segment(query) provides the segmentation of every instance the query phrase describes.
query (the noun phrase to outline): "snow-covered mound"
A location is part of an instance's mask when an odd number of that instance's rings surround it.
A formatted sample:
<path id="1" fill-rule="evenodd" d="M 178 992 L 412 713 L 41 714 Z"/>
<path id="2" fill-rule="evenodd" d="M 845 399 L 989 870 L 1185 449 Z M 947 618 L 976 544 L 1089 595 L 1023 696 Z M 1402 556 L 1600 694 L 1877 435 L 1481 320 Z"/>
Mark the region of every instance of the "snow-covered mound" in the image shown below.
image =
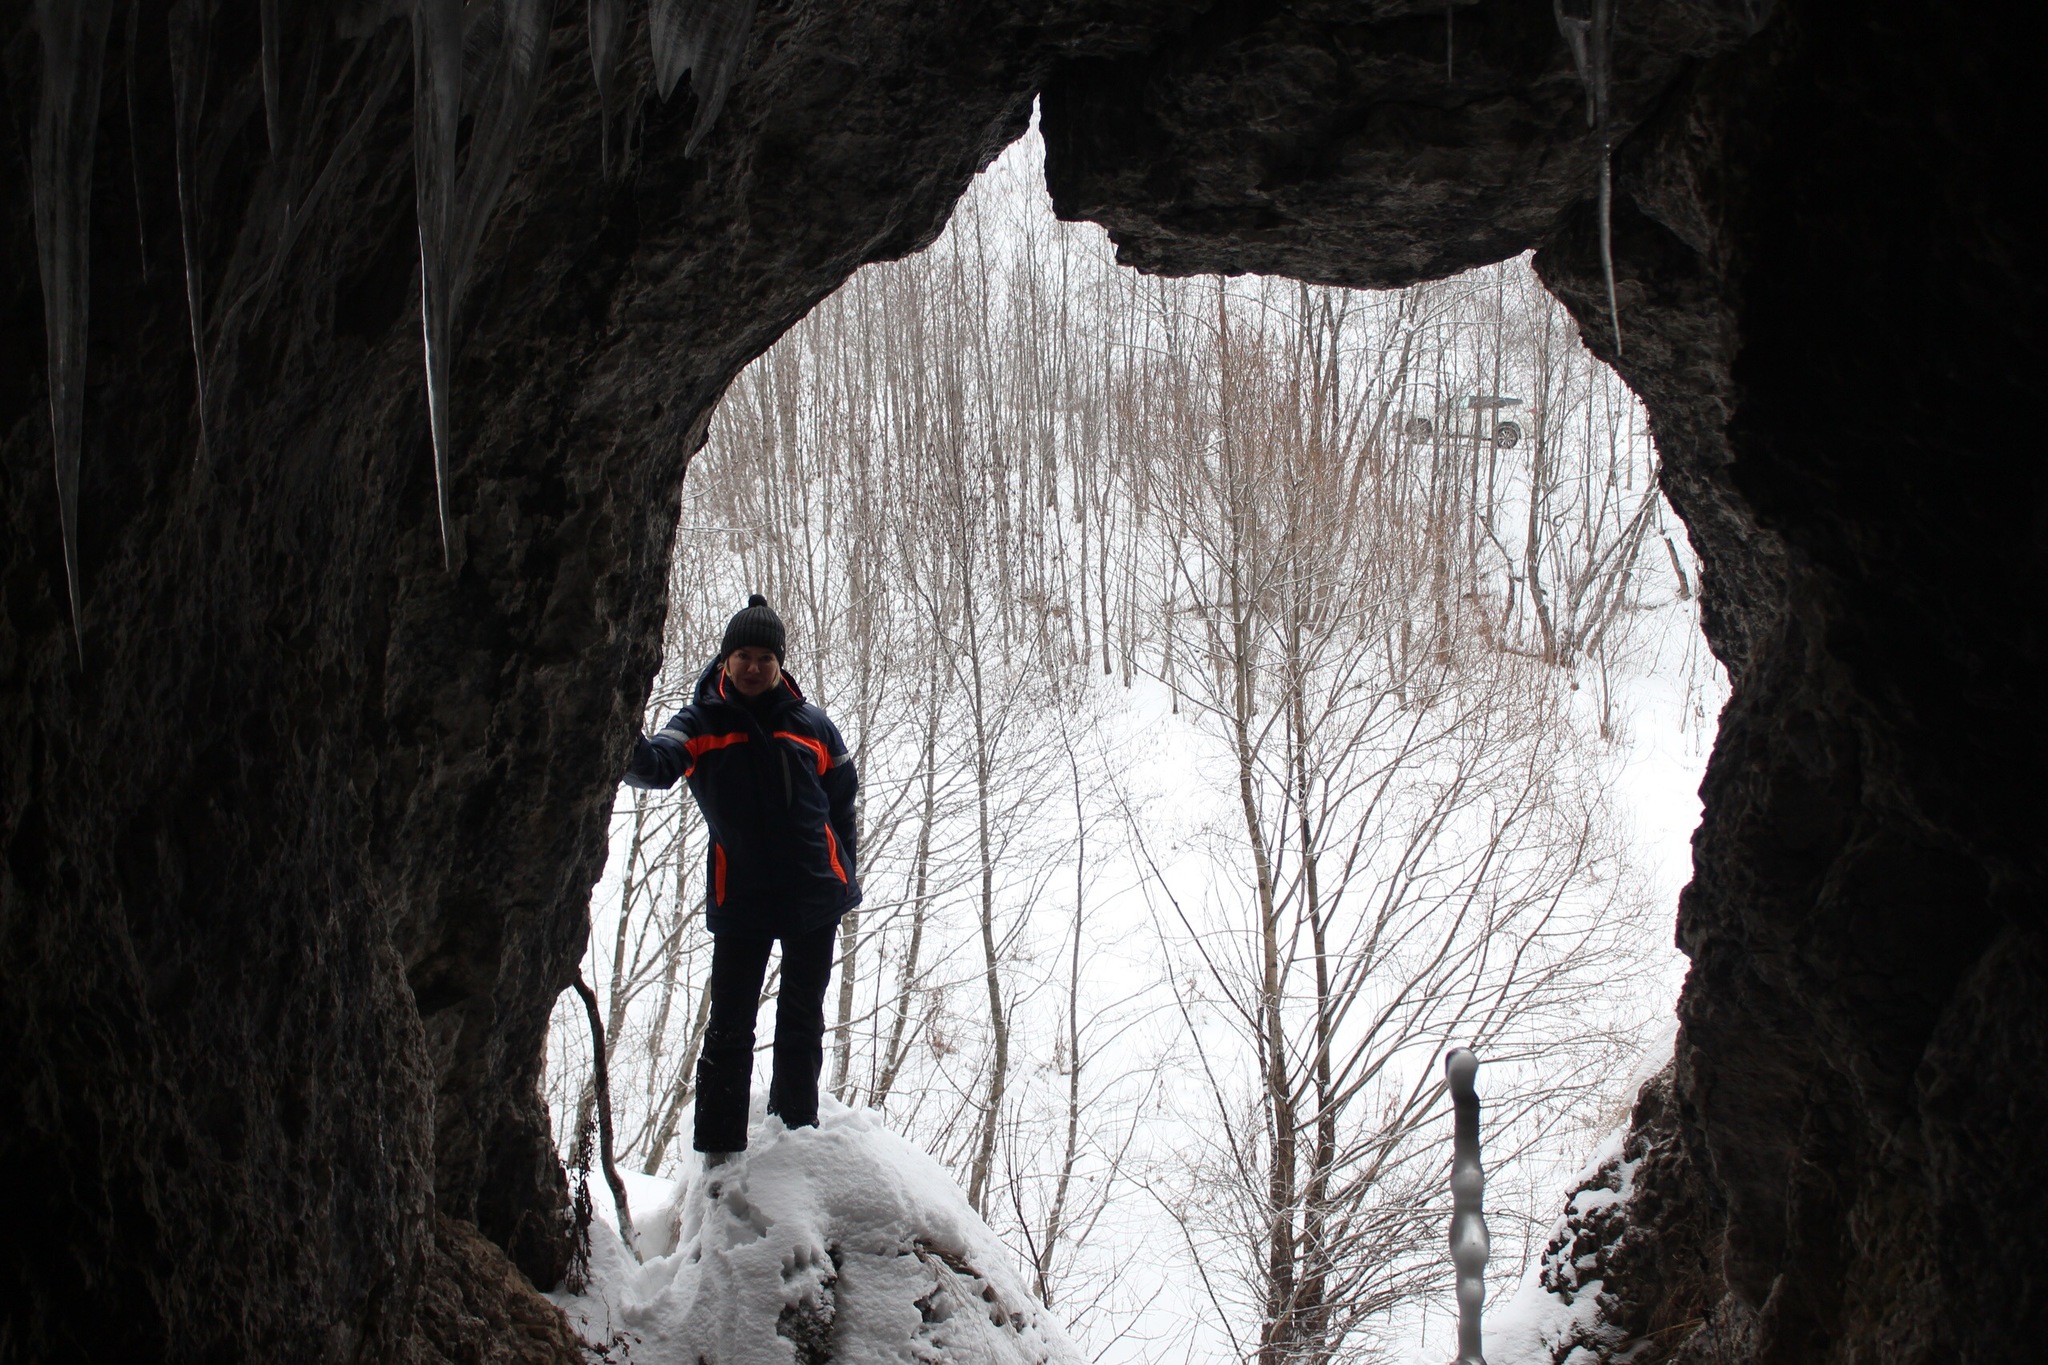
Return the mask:
<path id="1" fill-rule="evenodd" d="M 1589 1365 L 1604 1357 L 1602 1350 L 1626 1346 L 1627 1335 L 1608 1322 L 1599 1275 L 1601 1236 L 1617 1237 L 1642 1159 L 1625 1156 L 1626 1131 L 1612 1133 L 1581 1172 L 1545 1251 L 1528 1270 L 1511 1302 L 1488 1317 L 1484 1331 L 1486 1355 L 1493 1365 L 1547 1365 L 1583 1352 L 1590 1358 L 1572 1365 Z M 1591 1241 L 1595 1248 L 1580 1255 L 1580 1242 Z"/>
<path id="2" fill-rule="evenodd" d="M 619 1238 L 602 1179 L 590 1181 L 600 1218 L 593 1222 L 590 1281 L 583 1295 L 552 1294 L 598 1359 L 637 1365 L 894 1365 L 1079 1365 L 1081 1355 L 1026 1287 L 1010 1256 L 939 1163 L 885 1127 L 879 1115 L 824 1100 L 819 1128 L 788 1131 L 773 1118 L 757 1117 L 749 1150 L 723 1166 L 678 1182 L 629 1176 L 628 1196 L 643 1264 L 635 1264 Z"/>

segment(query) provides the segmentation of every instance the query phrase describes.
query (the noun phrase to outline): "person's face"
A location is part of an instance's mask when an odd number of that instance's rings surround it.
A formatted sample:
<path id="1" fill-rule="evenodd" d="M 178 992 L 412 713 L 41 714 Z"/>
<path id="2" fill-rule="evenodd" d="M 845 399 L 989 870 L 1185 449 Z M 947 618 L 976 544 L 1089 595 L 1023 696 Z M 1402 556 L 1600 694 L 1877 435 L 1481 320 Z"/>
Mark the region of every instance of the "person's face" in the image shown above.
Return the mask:
<path id="1" fill-rule="evenodd" d="M 728 656 L 724 666 L 725 675 L 734 688 L 744 696 L 751 698 L 761 695 L 778 684 L 781 678 L 780 663 L 774 651 L 766 647 L 750 647 L 737 648 Z"/>

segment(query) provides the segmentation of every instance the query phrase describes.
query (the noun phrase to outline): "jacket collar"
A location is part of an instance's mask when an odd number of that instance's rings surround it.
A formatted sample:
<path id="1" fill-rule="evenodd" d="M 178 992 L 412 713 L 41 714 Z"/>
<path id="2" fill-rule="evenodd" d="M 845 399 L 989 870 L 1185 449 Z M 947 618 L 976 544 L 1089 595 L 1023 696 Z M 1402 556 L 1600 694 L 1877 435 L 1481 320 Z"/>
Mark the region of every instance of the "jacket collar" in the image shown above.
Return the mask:
<path id="1" fill-rule="evenodd" d="M 719 660 L 714 659 L 701 673 L 694 692 L 694 700 L 699 704 L 717 704 L 728 705 L 743 713 L 751 713 L 737 692 L 729 687 Z M 805 699 L 795 679 L 786 670 L 777 685 L 769 695 L 773 703 L 766 713 L 772 715 L 803 703 Z"/>

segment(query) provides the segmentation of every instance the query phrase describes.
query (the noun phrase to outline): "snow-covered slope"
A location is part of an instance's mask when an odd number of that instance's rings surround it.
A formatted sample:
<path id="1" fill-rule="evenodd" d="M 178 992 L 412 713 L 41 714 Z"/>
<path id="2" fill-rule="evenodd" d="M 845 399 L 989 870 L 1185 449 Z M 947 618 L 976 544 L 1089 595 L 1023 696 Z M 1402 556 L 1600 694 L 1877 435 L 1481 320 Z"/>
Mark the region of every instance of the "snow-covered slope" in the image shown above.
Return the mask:
<path id="1" fill-rule="evenodd" d="M 727 1164 L 680 1183 L 632 1176 L 628 1189 L 643 1265 L 634 1264 L 618 1235 L 601 1179 L 590 1182 L 600 1218 L 592 1224 L 591 1276 L 585 1294 L 552 1294 L 599 1359 L 643 1365 L 863 1365 L 902 1362 L 942 1365 L 1079 1365 L 1081 1356 L 1025 1285 L 1010 1256 L 939 1164 L 892 1131 L 872 1111 L 849 1109 L 826 1098 L 819 1128 L 789 1131 L 757 1109 L 750 1149 Z"/>

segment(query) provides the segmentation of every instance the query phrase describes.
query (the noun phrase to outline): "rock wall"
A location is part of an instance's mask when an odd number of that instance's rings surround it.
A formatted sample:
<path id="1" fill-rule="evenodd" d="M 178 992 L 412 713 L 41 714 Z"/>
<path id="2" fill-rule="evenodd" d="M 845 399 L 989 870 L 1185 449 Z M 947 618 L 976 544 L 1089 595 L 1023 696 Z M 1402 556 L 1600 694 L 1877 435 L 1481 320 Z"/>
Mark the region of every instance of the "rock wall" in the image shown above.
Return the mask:
<path id="1" fill-rule="evenodd" d="M 531 129 L 480 249 L 455 365 L 445 567 L 421 374 L 410 7 L 399 0 L 249 7 L 143 0 L 114 9 L 91 168 L 90 311 L 79 529 L 82 641 L 73 641 L 58 527 L 31 169 L 43 59 L 31 3 L 3 0 L 0 41 L 11 136 L 0 171 L 0 1071 L 0 1162 L 24 1175 L 1 1265 L 0 1358 L 388 1358 L 422 1350 L 469 1224 L 542 1284 L 560 1273 L 562 1184 L 534 1092 L 545 1018 L 579 951 L 613 783 L 655 663 L 680 478 L 730 377 L 855 267 L 928 241 L 971 174 L 1021 130 L 1040 89 L 1056 203 L 1109 224 L 1128 260 L 1153 270 L 1274 269 L 1332 283 L 1393 284 L 1539 248 L 1539 269 L 1651 405 L 1670 493 L 1705 563 L 1708 635 L 1735 675 L 1679 933 L 1693 960 L 1677 1089 L 1691 1158 L 1720 1201 L 1727 1290 L 1757 1314 L 1756 1359 L 2011 1360 L 2040 1318 L 2045 1043 L 2040 691 L 2043 468 L 2022 446 L 2044 370 L 2028 199 L 2035 15 L 1972 18 L 1892 2 L 1621 5 L 1613 48 L 1614 244 L 1623 353 L 1608 330 L 1583 91 L 1545 5 L 1237 3 L 762 4 L 727 105 L 696 156 L 682 154 L 696 95 L 652 96 L 642 12 L 631 5 L 606 171 L 582 5 L 557 4 Z M 207 79 L 186 134 L 208 396 L 196 401 L 182 226 L 173 41 L 199 14 Z"/>
<path id="2" fill-rule="evenodd" d="M 1535 1273 L 1506 1306 L 1488 1315 L 1486 1337 L 1489 1360 L 1498 1365 L 1732 1365 L 1755 1358 L 1757 1313 L 1727 1291 L 1714 1232 L 1726 1221 L 1726 1206 L 1694 1156 L 1676 1086 L 1675 1065 L 1668 1065 L 1640 1088 L 1625 1139 L 1567 1195 L 1564 1216 L 1540 1256 Z"/>

